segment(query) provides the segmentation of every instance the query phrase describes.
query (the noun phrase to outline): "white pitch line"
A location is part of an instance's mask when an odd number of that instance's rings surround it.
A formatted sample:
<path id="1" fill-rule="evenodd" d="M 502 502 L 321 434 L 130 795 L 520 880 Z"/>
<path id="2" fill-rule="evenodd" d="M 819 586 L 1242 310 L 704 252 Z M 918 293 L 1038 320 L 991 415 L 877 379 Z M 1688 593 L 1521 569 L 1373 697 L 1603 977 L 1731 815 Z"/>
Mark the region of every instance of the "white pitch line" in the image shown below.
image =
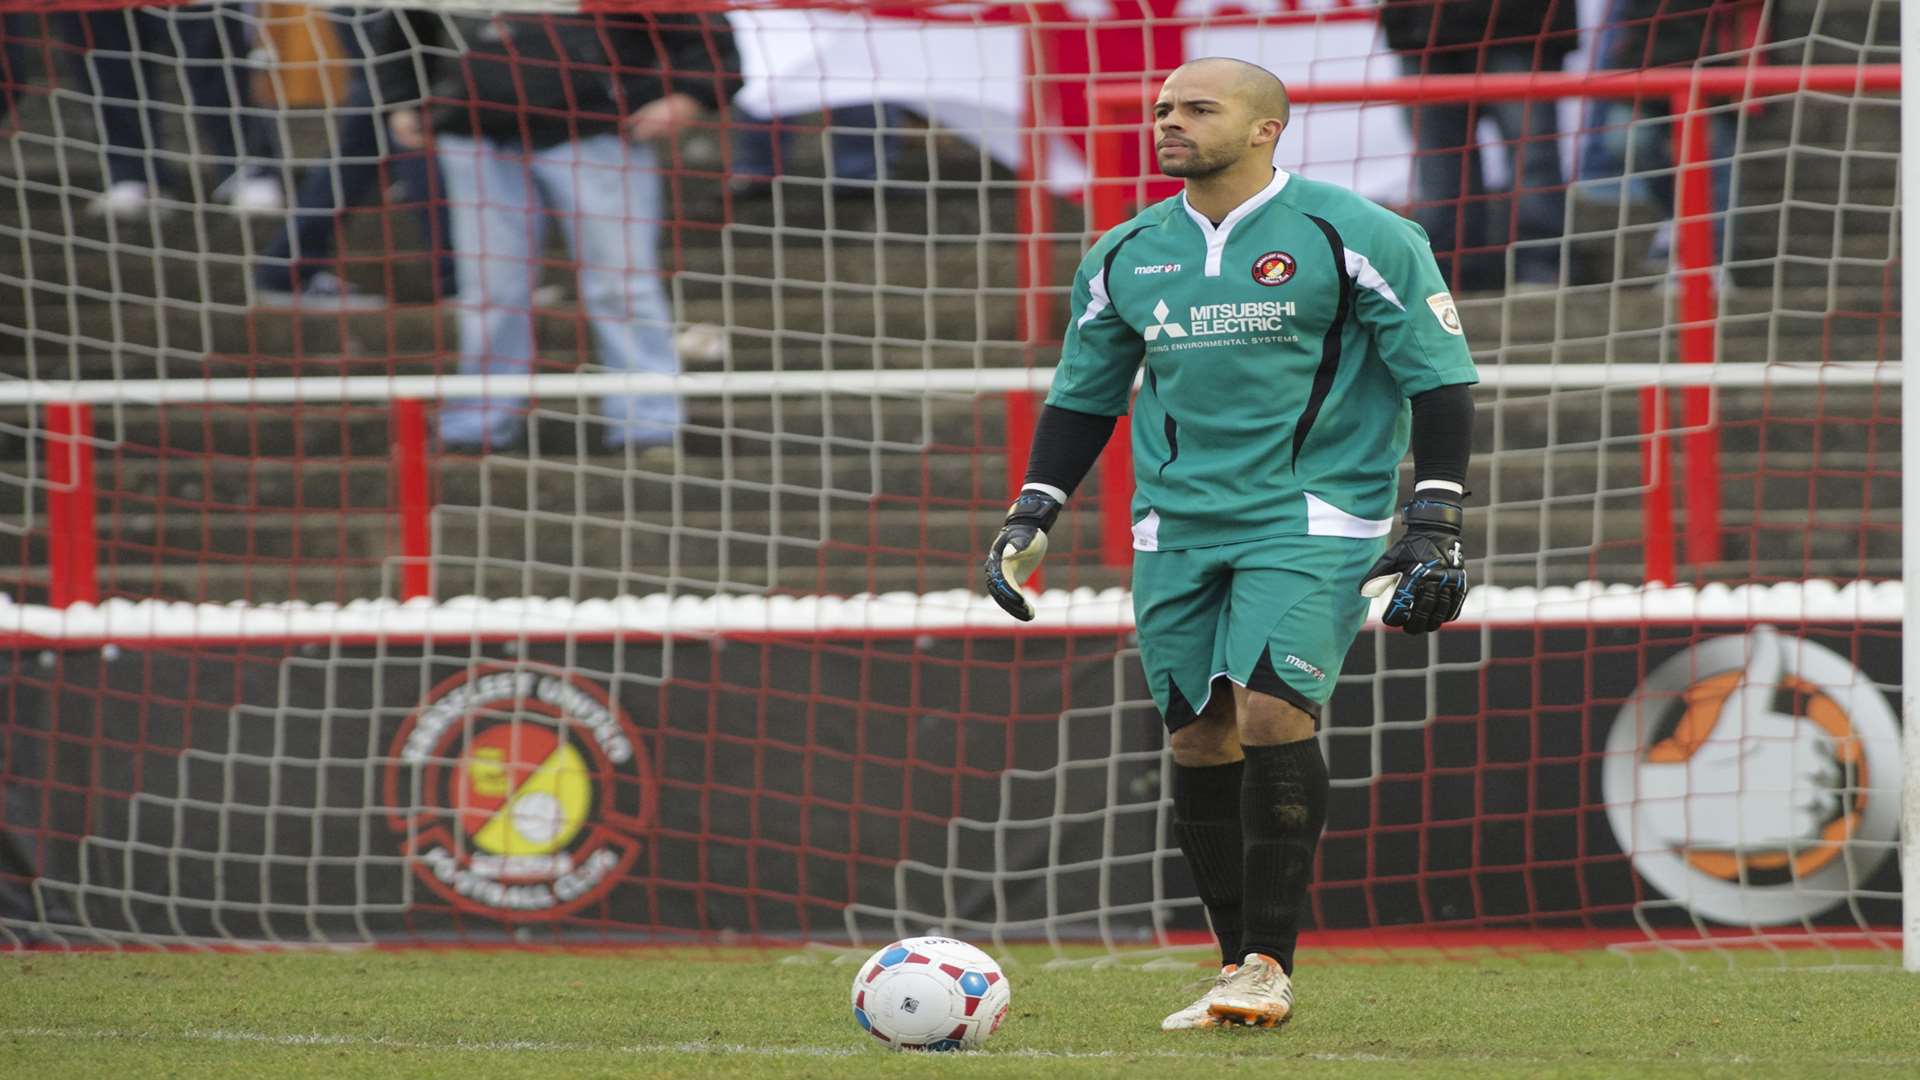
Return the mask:
<path id="1" fill-rule="evenodd" d="M 188 1028 L 178 1032 L 139 1032 L 120 1029 L 76 1029 L 26 1027 L 0 1029 L 0 1038 L 30 1038 L 67 1041 L 86 1040 L 150 1042 L 177 1041 L 250 1044 L 292 1047 L 362 1047 L 393 1050 L 490 1053 L 517 1052 L 549 1054 L 595 1052 L 638 1055 L 705 1054 L 775 1058 L 836 1058 L 868 1055 L 885 1051 L 859 1044 L 844 1046 L 757 1046 L 733 1043 L 693 1042 L 614 1045 L 534 1040 L 458 1040 L 443 1042 L 322 1033 L 281 1034 L 223 1029 Z M 1159 1059 L 1217 1060 L 1219 1055 L 1179 1051 L 1053 1051 L 1023 1048 L 979 1053 L 983 1057 L 1079 1060 L 1154 1058 Z M 1411 1062 L 1419 1059 L 1368 1054 L 1320 1054 L 1294 1055 L 1315 1060 L 1362 1062 Z"/>
<path id="2" fill-rule="evenodd" d="M 771 1058 L 840 1058 L 886 1053 L 879 1048 L 862 1045 L 833 1046 L 757 1046 L 733 1043 L 695 1042 L 614 1045 L 536 1040 L 457 1040 L 445 1042 L 324 1033 L 282 1034 L 224 1029 L 188 1028 L 177 1032 L 35 1027 L 0 1028 L 0 1039 L 94 1040 L 148 1042 L 181 1041 L 304 1047 L 357 1047 L 438 1052 L 610 1053 L 635 1055 L 702 1054 Z M 1135 1059 L 1220 1060 L 1222 1055 L 1173 1050 L 1056 1051 L 1021 1048 L 964 1053 L 968 1057 L 1064 1060 L 1131 1060 Z M 1432 1064 L 1454 1061 L 1521 1066 L 1549 1066 L 1562 1063 L 1559 1059 L 1425 1056 L 1314 1052 L 1276 1055 L 1275 1060 L 1304 1060 L 1359 1063 Z M 1732 1056 L 1684 1059 L 1668 1056 L 1609 1058 L 1611 1064 L 1657 1063 L 1738 1066 L 1756 1061 L 1745 1054 Z M 1826 1063 L 1837 1066 L 1912 1067 L 1915 1058 L 1830 1058 Z"/>

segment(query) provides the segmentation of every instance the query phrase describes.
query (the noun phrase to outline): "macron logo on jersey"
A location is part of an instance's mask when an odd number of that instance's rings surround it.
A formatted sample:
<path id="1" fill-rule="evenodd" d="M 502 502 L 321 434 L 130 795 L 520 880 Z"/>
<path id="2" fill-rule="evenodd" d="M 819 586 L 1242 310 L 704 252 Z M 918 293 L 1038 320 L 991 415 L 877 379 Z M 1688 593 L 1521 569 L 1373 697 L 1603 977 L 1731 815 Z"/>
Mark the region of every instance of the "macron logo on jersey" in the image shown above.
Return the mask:
<path id="1" fill-rule="evenodd" d="M 1169 338 L 1183 338 L 1187 336 L 1187 329 L 1180 324 L 1166 322 L 1171 311 L 1163 297 L 1152 310 L 1156 323 L 1146 327 L 1143 334 L 1144 341 L 1155 341 L 1163 334 Z"/>
<path id="2" fill-rule="evenodd" d="M 1133 270 L 1134 275 L 1139 276 L 1155 275 L 1179 272 L 1182 268 L 1182 264 L 1178 263 L 1137 265 Z"/>

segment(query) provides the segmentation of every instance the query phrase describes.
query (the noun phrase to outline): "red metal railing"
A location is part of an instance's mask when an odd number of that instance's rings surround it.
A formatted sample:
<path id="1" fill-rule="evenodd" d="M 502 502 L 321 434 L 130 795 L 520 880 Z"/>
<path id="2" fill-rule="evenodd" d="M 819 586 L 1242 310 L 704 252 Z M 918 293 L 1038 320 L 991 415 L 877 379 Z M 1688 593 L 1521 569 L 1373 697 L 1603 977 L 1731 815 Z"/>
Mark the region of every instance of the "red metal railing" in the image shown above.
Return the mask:
<path id="1" fill-rule="evenodd" d="M 1899 65 L 1828 66 L 1750 67 L 1501 75 L 1424 76 L 1374 82 L 1304 84 L 1288 88 L 1294 104 L 1400 104 L 1525 99 L 1666 97 L 1671 102 L 1677 194 L 1675 257 L 1678 263 L 1678 345 L 1683 363 L 1711 363 L 1718 359 L 1709 155 L 1704 110 L 1707 102 L 1816 91 L 1861 93 L 1898 91 Z M 1147 98 L 1138 80 L 1091 90 L 1093 125 L 1088 144 L 1094 180 L 1090 198 L 1090 225 L 1098 232 L 1122 223 L 1143 200 L 1149 177 L 1128 176 L 1129 151 L 1142 145 Z M 1681 390 L 1686 514 L 1686 561 L 1698 567 L 1721 559 L 1718 443 L 1710 388 Z M 1647 541 L 1645 579 L 1669 583 L 1677 579 L 1667 390 L 1651 386 L 1641 394 L 1643 497 Z M 1113 497 L 1118 482 L 1102 482 L 1102 552 L 1108 565 L 1124 565 L 1131 559 L 1129 500 Z M 1130 448 L 1118 439 L 1106 452 L 1103 470 L 1130 477 Z"/>
<path id="2" fill-rule="evenodd" d="M 47 406 L 44 411 L 48 493 L 48 532 L 49 604 L 56 607 L 98 602 L 95 508 L 97 499 L 92 432 L 92 405 L 64 402 Z"/>

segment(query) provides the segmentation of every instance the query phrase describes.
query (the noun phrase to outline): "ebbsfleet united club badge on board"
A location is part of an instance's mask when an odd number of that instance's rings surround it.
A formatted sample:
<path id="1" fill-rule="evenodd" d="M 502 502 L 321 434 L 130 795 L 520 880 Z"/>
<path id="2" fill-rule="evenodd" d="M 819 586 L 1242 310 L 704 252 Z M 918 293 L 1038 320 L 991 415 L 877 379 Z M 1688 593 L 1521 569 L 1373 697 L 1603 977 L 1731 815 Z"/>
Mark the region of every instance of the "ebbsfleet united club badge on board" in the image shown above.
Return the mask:
<path id="1" fill-rule="evenodd" d="M 637 730 L 599 684 L 575 673 L 536 664 L 481 664 L 434 686 L 395 736 L 385 779 L 387 806 L 399 809 L 389 818 L 418 877 L 458 909 L 511 921 L 532 921 L 563 916 L 601 899 L 620 881 L 641 851 L 640 837 L 656 819 L 656 785 Z"/>

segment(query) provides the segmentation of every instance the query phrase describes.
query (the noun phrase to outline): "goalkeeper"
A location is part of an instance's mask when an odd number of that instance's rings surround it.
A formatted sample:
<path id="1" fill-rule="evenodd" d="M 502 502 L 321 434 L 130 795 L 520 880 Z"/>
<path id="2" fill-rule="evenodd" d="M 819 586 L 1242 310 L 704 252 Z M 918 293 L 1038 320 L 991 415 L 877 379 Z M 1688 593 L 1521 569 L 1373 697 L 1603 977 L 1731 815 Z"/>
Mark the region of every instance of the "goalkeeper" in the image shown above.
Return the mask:
<path id="1" fill-rule="evenodd" d="M 1137 491 L 1133 502 L 1134 600 L 1143 667 L 1170 736 L 1175 830 L 1222 949 L 1222 974 L 1200 1000 L 1165 1019 L 1166 1030 L 1238 1024 L 1274 1026 L 1290 1016 L 1296 935 L 1329 796 L 1328 772 L 1314 731 L 1372 596 L 1388 594 L 1383 621 L 1420 634 L 1458 617 L 1468 587 L 1460 538 L 1476 374 L 1454 305 L 1419 227 L 1348 190 L 1290 175 L 1270 164 L 1290 110 L 1283 84 L 1267 70 L 1232 59 L 1200 59 L 1174 70 L 1152 107 L 1158 166 L 1185 189 L 1105 234 L 1076 272 L 1062 356 L 1037 430 L 1023 488 L 985 561 L 988 592 L 1017 619 L 1035 615 L 1022 586 L 1044 556 L 1047 532 L 1127 409 L 1139 368 L 1146 366 L 1132 427 Z M 1390 545 L 1399 461 L 1412 443 L 1414 494 L 1402 509 L 1403 533 Z"/>

